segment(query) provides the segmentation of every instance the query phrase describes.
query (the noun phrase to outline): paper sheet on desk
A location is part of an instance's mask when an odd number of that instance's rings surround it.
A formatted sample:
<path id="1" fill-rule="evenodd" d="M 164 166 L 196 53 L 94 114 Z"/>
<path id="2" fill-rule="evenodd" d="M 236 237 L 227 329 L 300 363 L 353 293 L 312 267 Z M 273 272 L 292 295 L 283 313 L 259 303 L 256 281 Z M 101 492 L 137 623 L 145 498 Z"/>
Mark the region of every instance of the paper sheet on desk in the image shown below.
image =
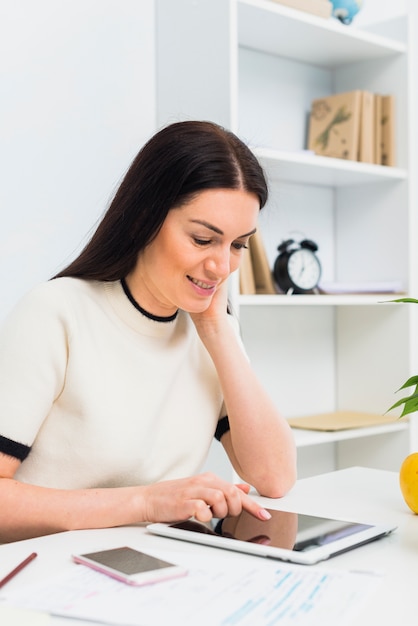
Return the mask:
<path id="1" fill-rule="evenodd" d="M 294 566 L 253 556 L 244 562 L 200 555 L 170 553 L 170 560 L 189 568 L 189 575 L 183 578 L 138 588 L 130 587 L 78 564 L 60 577 L 21 589 L 6 596 L 7 604 L 47 611 L 56 615 L 85 619 L 121 626 L 176 626 L 197 622 L 201 625 L 220 626 L 270 626 L 276 624 L 283 626 L 335 626 L 337 622 L 341 626 L 354 616 L 381 580 L 378 575 L 335 571 L 309 566 Z M 168 555 L 156 553 L 161 559 Z"/>
<path id="2" fill-rule="evenodd" d="M 44 613 L 40 613 L 30 610 L 0 606 L 0 623 L 4 626 L 21 626 L 25 624 L 32 626 L 48 626 L 50 623 L 50 616 Z"/>

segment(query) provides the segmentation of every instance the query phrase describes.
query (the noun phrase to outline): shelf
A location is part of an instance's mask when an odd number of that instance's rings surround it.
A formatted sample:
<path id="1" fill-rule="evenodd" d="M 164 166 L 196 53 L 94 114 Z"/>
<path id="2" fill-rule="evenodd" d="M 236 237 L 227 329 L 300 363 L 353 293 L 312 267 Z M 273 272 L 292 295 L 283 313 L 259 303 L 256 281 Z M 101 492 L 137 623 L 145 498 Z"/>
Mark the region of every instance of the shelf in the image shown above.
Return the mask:
<path id="1" fill-rule="evenodd" d="M 416 371 L 414 350 L 416 333 L 413 317 L 403 305 L 386 304 L 405 289 L 414 297 L 417 225 L 415 217 L 415 134 L 416 94 L 411 80 L 416 76 L 415 59 L 408 46 L 416 33 L 407 15 L 369 25 L 384 35 L 293 9 L 270 0 L 158 0 L 157 24 L 161 40 L 157 56 L 159 70 L 157 123 L 159 127 L 175 119 L 211 119 L 238 132 L 251 145 L 269 180 L 270 190 L 266 219 L 260 222 L 270 269 L 277 254 L 277 241 L 300 233 L 321 242 L 321 261 L 328 271 L 322 285 L 327 295 L 239 295 L 239 272 L 231 277 L 230 301 L 240 323 L 245 350 L 268 395 L 284 415 L 318 413 L 329 407 L 355 407 L 361 410 L 392 405 L 399 385 Z M 305 148 L 309 108 L 314 97 L 363 88 L 375 93 L 393 94 L 396 99 L 396 168 L 314 155 Z M 417 428 L 403 420 L 390 424 L 336 432 L 294 431 L 298 447 L 303 449 L 301 464 L 310 474 L 358 459 L 390 469 L 411 448 L 417 448 Z M 320 454 L 309 447 L 329 443 Z M 341 281 L 339 287 L 325 282 Z"/>
<path id="2" fill-rule="evenodd" d="M 349 28 L 333 18 L 326 19 L 286 7 L 267 0 L 238 0 L 238 11 L 239 45 L 246 47 L 318 66 L 333 68 L 346 64 L 386 57 L 405 53 L 406 47 L 403 43 L 354 28 Z"/>
<path id="3" fill-rule="evenodd" d="M 267 148 L 254 148 L 254 152 L 262 164 L 268 177 L 272 180 L 295 182 L 302 184 L 311 184 L 321 186 L 341 187 L 387 181 L 401 181 L 407 179 L 407 172 L 403 169 L 319 156 L 315 155 L 308 151 L 290 152 L 275 150 Z"/>
<path id="4" fill-rule="evenodd" d="M 398 294 L 393 294 L 383 293 L 385 294 L 325 295 L 284 295 L 280 294 L 274 295 L 239 295 L 239 306 L 322 306 L 369 306 L 380 305 L 394 298 L 398 297 Z"/>
<path id="5" fill-rule="evenodd" d="M 406 420 L 391 424 L 369 427 L 329 432 L 323 432 L 299 429 L 292 429 L 295 439 L 296 445 L 298 448 L 331 443 L 335 443 L 341 441 L 379 435 L 407 430 L 409 427 L 409 422 Z"/>

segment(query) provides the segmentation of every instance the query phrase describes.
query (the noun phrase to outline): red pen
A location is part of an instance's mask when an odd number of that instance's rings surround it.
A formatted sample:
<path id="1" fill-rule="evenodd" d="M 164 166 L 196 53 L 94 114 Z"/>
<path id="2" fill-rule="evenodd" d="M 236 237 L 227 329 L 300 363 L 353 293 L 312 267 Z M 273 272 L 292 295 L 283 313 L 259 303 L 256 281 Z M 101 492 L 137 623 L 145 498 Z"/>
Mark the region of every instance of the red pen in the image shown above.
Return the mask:
<path id="1" fill-rule="evenodd" d="M 38 555 L 34 552 L 31 554 L 25 559 L 15 568 L 1 580 L 0 581 L 0 588 L 2 587 L 13 578 L 24 568 Z"/>

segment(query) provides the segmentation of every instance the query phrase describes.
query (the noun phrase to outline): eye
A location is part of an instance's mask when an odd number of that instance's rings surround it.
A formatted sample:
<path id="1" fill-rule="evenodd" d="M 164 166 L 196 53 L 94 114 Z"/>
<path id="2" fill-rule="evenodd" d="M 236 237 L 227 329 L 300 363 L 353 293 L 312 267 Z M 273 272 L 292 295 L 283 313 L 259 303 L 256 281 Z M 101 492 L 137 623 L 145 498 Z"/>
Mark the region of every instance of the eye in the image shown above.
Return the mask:
<path id="1" fill-rule="evenodd" d="M 202 239 L 194 237 L 193 238 L 194 243 L 200 246 L 205 246 L 210 244 L 212 240 L 208 239 Z"/>
<path id="2" fill-rule="evenodd" d="M 248 249 L 248 247 L 246 244 L 238 242 L 233 242 L 232 247 L 237 250 Z"/>

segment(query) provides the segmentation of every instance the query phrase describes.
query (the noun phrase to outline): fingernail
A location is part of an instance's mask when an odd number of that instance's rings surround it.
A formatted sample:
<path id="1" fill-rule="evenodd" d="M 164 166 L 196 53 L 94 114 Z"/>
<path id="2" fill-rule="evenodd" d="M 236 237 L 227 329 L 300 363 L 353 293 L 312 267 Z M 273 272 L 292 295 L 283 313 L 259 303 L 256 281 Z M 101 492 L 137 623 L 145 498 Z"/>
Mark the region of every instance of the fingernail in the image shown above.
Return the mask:
<path id="1" fill-rule="evenodd" d="M 259 512 L 259 517 L 262 519 L 266 520 L 270 520 L 272 516 L 271 515 L 268 511 L 264 509 L 260 509 Z"/>

